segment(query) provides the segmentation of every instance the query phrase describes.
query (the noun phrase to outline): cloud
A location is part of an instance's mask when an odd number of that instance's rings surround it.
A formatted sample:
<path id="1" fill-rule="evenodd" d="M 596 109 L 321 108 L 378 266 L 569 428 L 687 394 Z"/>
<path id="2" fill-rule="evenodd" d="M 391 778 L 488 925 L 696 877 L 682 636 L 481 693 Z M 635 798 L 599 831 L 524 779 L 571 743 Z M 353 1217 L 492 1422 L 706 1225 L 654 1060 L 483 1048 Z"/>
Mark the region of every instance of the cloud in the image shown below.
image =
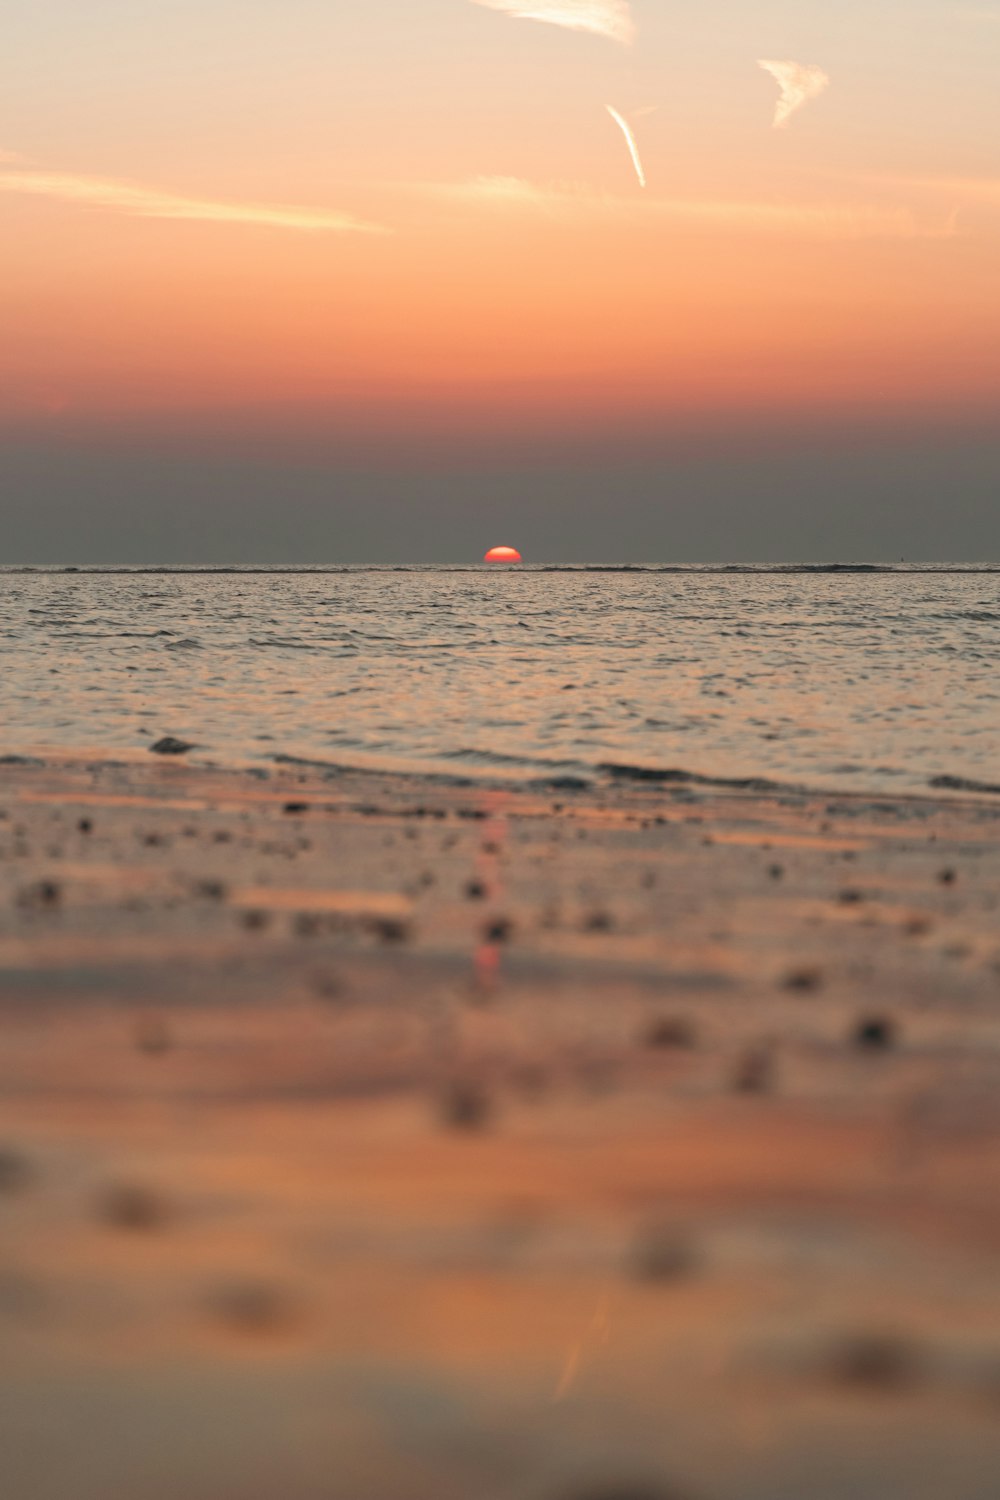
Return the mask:
<path id="1" fill-rule="evenodd" d="M 187 197 L 136 184 L 81 175 L 30 170 L 0 171 L 0 192 L 38 196 L 81 205 L 108 209 L 135 217 L 250 225 L 308 232 L 358 233 L 381 232 L 380 227 L 339 212 L 290 206 L 229 202 Z"/>
<path id="2" fill-rule="evenodd" d="M 799 108 L 824 92 L 830 81 L 825 72 L 819 67 L 788 61 L 759 60 L 758 65 L 775 79 L 780 89 L 780 98 L 776 107 L 773 124 L 775 128 L 782 128 Z"/>
<path id="3" fill-rule="evenodd" d="M 627 46 L 635 39 L 635 29 L 628 0 L 471 0 L 476 4 L 505 13 L 516 19 L 532 20 L 604 36 Z"/>
<path id="4" fill-rule="evenodd" d="M 915 238 L 942 237 L 939 231 L 927 232 L 920 228 L 908 208 L 851 202 L 805 203 L 759 200 L 666 198 L 604 195 L 582 184 L 553 183 L 541 184 L 514 177 L 479 177 L 464 182 L 419 184 L 416 190 L 432 198 L 502 211 L 533 213 L 566 220 L 626 220 L 631 223 L 669 222 L 678 226 L 713 227 L 721 231 L 796 235 L 820 239 Z"/>
<path id="5" fill-rule="evenodd" d="M 863 179 L 870 182 L 901 188 L 923 190 L 986 203 L 1000 203 L 1000 177 L 978 178 L 951 176 L 882 176 Z"/>
<path id="6" fill-rule="evenodd" d="M 611 117 L 620 128 L 625 137 L 635 170 L 641 187 L 646 188 L 646 178 L 634 134 L 629 124 L 619 112 L 611 105 L 607 105 L 606 109 Z"/>
<path id="7" fill-rule="evenodd" d="M 417 191 L 429 196 L 460 201 L 482 201 L 500 204 L 546 206 L 558 201 L 571 201 L 577 195 L 575 190 L 567 187 L 538 185 L 521 178 L 506 176 L 481 176 L 452 184 L 447 182 L 416 184 Z"/>

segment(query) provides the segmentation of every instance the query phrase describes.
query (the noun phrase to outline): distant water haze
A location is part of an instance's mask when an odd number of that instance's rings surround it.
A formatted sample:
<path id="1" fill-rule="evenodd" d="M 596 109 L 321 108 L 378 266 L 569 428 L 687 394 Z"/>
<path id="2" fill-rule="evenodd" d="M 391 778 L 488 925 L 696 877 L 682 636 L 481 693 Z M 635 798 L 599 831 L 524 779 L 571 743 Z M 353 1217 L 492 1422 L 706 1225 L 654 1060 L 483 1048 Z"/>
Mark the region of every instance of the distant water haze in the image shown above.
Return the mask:
<path id="1" fill-rule="evenodd" d="M 758 777 L 839 789 L 921 791 L 935 778 L 995 783 L 1000 699 L 1000 573 L 986 569 L 857 571 L 673 569 L 366 568 L 313 571 L 0 572 L 5 709 L 0 755 L 53 747 L 114 752 L 147 748 L 164 733 L 197 743 L 199 753 L 224 763 L 267 762 L 284 755 L 344 766 L 544 782 L 666 769 L 722 778 Z"/>

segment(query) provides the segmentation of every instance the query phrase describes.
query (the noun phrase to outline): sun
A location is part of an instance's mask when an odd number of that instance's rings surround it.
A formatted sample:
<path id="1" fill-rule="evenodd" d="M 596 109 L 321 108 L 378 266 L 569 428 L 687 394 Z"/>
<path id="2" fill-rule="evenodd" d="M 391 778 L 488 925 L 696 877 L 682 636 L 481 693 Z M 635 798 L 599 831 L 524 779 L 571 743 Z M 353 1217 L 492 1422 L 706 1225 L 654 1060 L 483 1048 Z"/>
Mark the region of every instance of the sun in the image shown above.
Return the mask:
<path id="1" fill-rule="evenodd" d="M 483 560 L 487 563 L 509 564 L 522 562 L 521 553 L 511 546 L 500 545 L 492 547 L 486 552 Z"/>

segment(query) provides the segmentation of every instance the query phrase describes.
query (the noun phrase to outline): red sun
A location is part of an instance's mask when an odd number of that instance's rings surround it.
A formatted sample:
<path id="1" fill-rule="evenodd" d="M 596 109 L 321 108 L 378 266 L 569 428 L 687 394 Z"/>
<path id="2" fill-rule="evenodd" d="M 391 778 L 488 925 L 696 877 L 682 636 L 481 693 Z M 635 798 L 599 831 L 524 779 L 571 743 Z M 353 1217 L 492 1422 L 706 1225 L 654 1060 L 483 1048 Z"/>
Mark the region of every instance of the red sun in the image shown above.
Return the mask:
<path id="1" fill-rule="evenodd" d="M 484 562 L 505 564 L 518 563 L 522 561 L 521 554 L 514 548 L 507 546 L 494 546 L 487 551 L 484 558 Z"/>

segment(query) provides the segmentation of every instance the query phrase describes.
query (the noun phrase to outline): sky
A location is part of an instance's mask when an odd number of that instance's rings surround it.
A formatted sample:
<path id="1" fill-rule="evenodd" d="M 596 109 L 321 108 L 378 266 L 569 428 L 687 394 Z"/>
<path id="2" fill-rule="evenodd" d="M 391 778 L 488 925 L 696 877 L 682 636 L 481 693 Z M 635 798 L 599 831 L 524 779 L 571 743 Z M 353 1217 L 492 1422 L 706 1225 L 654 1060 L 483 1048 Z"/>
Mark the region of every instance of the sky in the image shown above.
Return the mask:
<path id="1" fill-rule="evenodd" d="M 907 0 L 284 0 L 4 0 L 0 97 L 0 563 L 466 561 L 505 541 L 534 561 L 1000 560 L 1000 0 Z"/>

